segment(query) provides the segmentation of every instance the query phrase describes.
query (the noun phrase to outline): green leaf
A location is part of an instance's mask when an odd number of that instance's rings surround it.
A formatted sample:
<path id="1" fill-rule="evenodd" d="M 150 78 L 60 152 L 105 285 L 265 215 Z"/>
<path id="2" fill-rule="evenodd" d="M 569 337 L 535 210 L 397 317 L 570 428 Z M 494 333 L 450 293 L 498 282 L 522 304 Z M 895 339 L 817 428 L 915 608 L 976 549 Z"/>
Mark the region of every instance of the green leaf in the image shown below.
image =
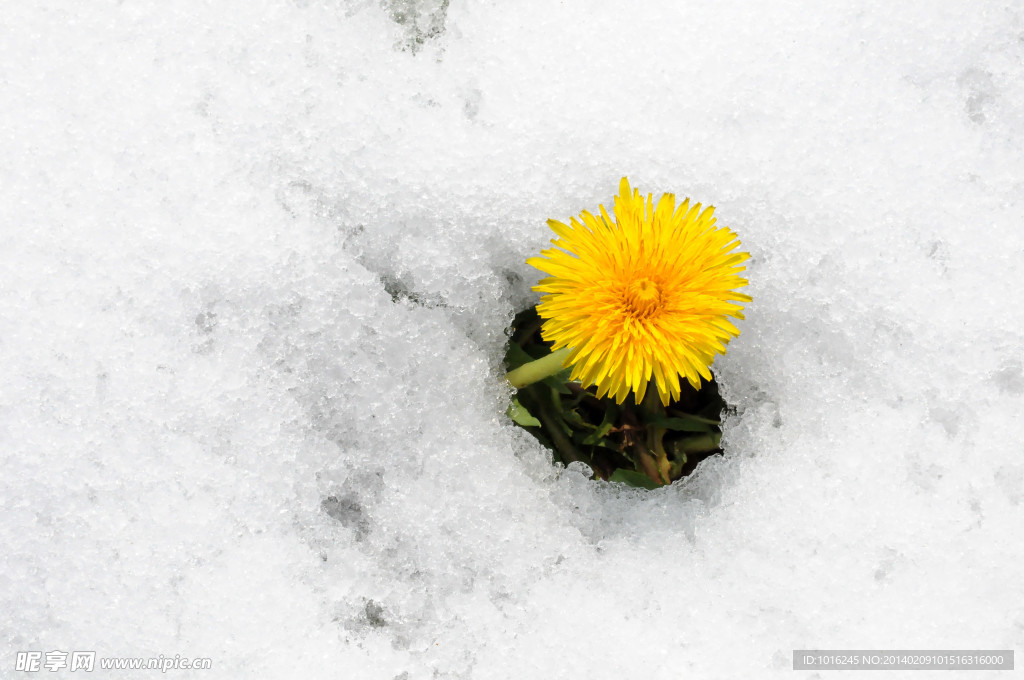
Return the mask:
<path id="1" fill-rule="evenodd" d="M 516 423 L 524 427 L 541 427 L 541 422 L 536 418 L 514 397 L 507 411 L 507 415 Z"/>
<path id="2" fill-rule="evenodd" d="M 619 416 L 620 410 L 614 402 L 609 401 L 606 406 L 605 413 L 602 422 L 593 433 L 584 440 L 584 444 L 598 444 L 601 439 L 602 441 L 614 426 Z M 600 445 L 606 446 L 604 443 Z"/>
<path id="3" fill-rule="evenodd" d="M 660 428 L 676 431 L 695 432 L 702 432 L 709 433 L 713 431 L 716 424 L 709 423 L 706 419 L 688 415 L 684 417 L 669 417 L 653 418 L 645 423 Z"/>
<path id="4" fill-rule="evenodd" d="M 655 489 L 661 486 L 644 474 L 637 471 L 620 468 L 614 471 L 609 479 L 609 481 L 622 483 L 630 486 L 649 489 Z"/>
<path id="5" fill-rule="evenodd" d="M 514 342 L 510 342 L 505 358 L 506 366 L 508 370 L 512 370 L 521 366 L 534 360 L 534 358 L 518 345 Z"/>
<path id="6" fill-rule="evenodd" d="M 710 433 L 683 437 L 671 443 L 674 451 L 677 455 L 708 453 L 718 450 L 722 435 L 716 432 Z"/>
<path id="7" fill-rule="evenodd" d="M 571 437 L 573 433 L 572 429 L 563 417 L 563 404 L 558 391 L 552 387 L 544 388 L 542 382 L 530 387 L 540 388 L 536 391 L 540 393 L 548 393 L 539 399 L 535 412 L 539 414 L 545 428 L 551 428 L 558 427 L 567 437 Z"/>
<path id="8" fill-rule="evenodd" d="M 582 430 L 575 430 L 572 435 L 572 441 L 579 447 L 586 450 L 590 450 L 600 448 L 606 449 L 613 453 L 619 453 L 619 447 L 618 443 L 606 437 L 592 442 L 585 442 L 584 440 L 589 438 L 586 431 Z"/>
<path id="9" fill-rule="evenodd" d="M 677 456 L 675 460 L 671 461 L 670 474 L 670 479 L 677 479 L 681 474 L 683 467 L 688 463 L 688 458 L 685 452 L 681 450 L 674 450 L 675 455 Z"/>
<path id="10" fill-rule="evenodd" d="M 564 397 L 565 403 L 565 408 L 572 409 L 576 408 L 585 400 L 594 396 L 582 389 L 574 393 L 570 389 L 571 397 Z M 566 384 L 567 390 L 570 383 L 572 382 Z"/>
<path id="11" fill-rule="evenodd" d="M 563 411 L 563 406 L 559 391 L 555 387 L 547 386 L 546 390 L 540 387 L 544 382 L 538 383 L 538 391 L 543 393 L 546 392 L 545 410 L 557 415 L 560 417 Z"/>
<path id="12" fill-rule="evenodd" d="M 606 437 L 607 433 L 611 428 L 610 424 L 607 429 L 603 429 L 603 425 L 591 433 L 581 442 L 586 445 L 594 445 L 609 446 L 608 444 L 604 444 L 600 442 L 608 442 L 612 441 Z"/>
<path id="13" fill-rule="evenodd" d="M 571 394 L 571 390 L 565 385 L 569 381 L 569 377 L 571 373 L 571 368 L 566 368 L 558 373 L 543 379 L 541 382 L 553 388 L 560 394 Z"/>
<path id="14" fill-rule="evenodd" d="M 594 430 L 596 426 L 585 421 L 578 411 L 574 409 L 563 410 L 562 415 L 566 422 L 575 428 L 582 429 Z"/>
<path id="15" fill-rule="evenodd" d="M 605 448 L 615 452 L 620 452 L 620 447 L 619 443 L 606 437 L 604 437 L 589 443 L 589 445 Z"/>
<path id="16" fill-rule="evenodd" d="M 709 412 L 707 416 L 703 416 L 692 413 L 686 413 L 676 409 L 669 409 L 670 416 L 688 420 L 717 426 L 721 426 L 721 421 L 717 415 L 720 414 L 721 409 L 712 404 L 700 410 L 703 412 Z"/>
<path id="17" fill-rule="evenodd" d="M 641 406 L 638 410 L 643 424 L 669 430 L 691 432 L 713 432 L 720 425 L 720 421 L 674 410 L 672 416 L 667 416 L 662 413 L 655 412 Z"/>

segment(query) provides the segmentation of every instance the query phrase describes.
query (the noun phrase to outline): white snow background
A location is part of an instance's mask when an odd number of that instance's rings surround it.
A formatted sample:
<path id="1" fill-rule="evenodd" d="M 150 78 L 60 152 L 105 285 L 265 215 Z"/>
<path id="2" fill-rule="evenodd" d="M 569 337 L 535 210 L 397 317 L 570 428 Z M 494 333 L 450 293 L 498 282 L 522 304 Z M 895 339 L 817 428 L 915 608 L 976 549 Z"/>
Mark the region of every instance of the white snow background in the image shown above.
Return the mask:
<path id="1" fill-rule="evenodd" d="M 1024 649 L 1024 353 L 1020 287 L 1024 246 L 1024 6 L 999 2 L 489 2 L 183 1 L 173 2 L 5 2 L 0 28 L 0 677 L 15 677 L 16 650 L 95 650 L 100 657 L 209 656 L 212 670 L 167 672 L 178 678 L 849 678 L 859 674 L 793 672 L 793 648 Z M 578 469 L 556 469 L 548 452 L 508 422 L 501 363 L 512 313 L 534 303 L 538 272 L 523 263 L 553 237 L 544 223 L 610 202 L 624 174 L 641 190 L 711 203 L 751 253 L 748 319 L 715 370 L 735 411 L 725 422 L 724 451 L 684 482 L 650 493 L 590 482 Z M 970 673 L 910 672 L 885 677 L 972 677 Z M 141 670 L 109 677 L 157 677 Z"/>

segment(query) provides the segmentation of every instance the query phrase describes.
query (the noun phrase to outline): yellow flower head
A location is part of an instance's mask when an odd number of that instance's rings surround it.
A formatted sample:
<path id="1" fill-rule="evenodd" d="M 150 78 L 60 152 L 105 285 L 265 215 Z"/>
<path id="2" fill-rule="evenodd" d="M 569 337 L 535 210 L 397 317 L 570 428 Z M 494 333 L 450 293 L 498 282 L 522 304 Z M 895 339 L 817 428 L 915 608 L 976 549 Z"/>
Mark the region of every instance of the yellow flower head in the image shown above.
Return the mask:
<path id="1" fill-rule="evenodd" d="M 680 397 L 680 375 L 698 389 L 702 379 L 711 380 L 709 367 L 716 353 L 726 353 L 725 345 L 740 332 L 727 317 L 743 319 L 741 302 L 751 302 L 751 297 L 733 291 L 748 282 L 739 276 L 748 253 L 734 251 L 740 244 L 735 233 L 724 227 L 715 227 L 714 209 L 685 201 L 677 207 L 672 193 L 663 195 L 655 207 L 651 193 L 645 199 L 623 177 L 614 204 L 614 220 L 601 205 L 599 218 L 586 211 L 568 225 L 550 219 L 548 224 L 557 235 L 553 247 L 526 262 L 551 275 L 533 289 L 544 294 L 537 310 L 543 320 L 542 335 L 555 349 L 571 348 L 565 364 L 572 367 L 571 378 L 587 385 L 596 384 L 599 398 L 611 394 L 620 404 L 632 390 L 641 402 L 652 378 L 663 404 Z"/>

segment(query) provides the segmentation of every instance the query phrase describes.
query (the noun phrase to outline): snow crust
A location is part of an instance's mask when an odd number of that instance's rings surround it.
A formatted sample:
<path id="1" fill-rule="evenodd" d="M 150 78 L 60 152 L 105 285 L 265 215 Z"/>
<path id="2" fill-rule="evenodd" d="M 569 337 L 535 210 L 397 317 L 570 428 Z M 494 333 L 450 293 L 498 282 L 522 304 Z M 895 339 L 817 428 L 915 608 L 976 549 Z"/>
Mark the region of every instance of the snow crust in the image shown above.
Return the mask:
<path id="1" fill-rule="evenodd" d="M 1024 649 L 1024 425 L 1024 313 L 1020 304 L 1024 235 L 1024 9 L 1011 2 L 556 2 L 185 1 L 170 3 L 10 3 L 0 20 L 0 491 L 0 677 L 12 673 L 16 650 L 96 650 L 99 656 L 210 656 L 212 671 L 173 671 L 180 678 L 655 678 L 825 677 L 791 671 L 793 648 Z M 714 367 L 730 404 L 722 457 L 709 460 L 692 479 L 649 494 L 589 482 L 579 469 L 556 470 L 547 452 L 508 423 L 500 363 L 512 314 L 534 302 L 538 272 L 523 263 L 551 238 L 544 222 L 610 201 L 623 174 L 639 189 L 712 203 L 753 255 L 744 331 Z"/>

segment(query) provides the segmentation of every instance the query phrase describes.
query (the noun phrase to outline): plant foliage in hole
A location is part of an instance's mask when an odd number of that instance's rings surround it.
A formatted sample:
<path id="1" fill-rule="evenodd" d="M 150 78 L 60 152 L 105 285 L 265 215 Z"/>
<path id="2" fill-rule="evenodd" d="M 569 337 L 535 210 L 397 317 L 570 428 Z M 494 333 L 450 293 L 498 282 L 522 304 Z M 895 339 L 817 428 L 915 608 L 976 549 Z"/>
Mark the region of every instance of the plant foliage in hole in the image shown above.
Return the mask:
<path id="1" fill-rule="evenodd" d="M 610 398 L 598 398 L 594 386 L 585 389 L 579 382 L 570 380 L 570 368 L 518 389 L 508 412 L 512 420 L 553 451 L 555 460 L 567 464 L 580 460 L 592 468 L 595 478 L 651 489 L 689 475 L 702 460 L 721 452 L 720 416 L 726 405 L 721 397 L 715 380 L 705 381 L 699 390 L 683 382 L 680 397 L 663 406 L 653 390 L 641 404 L 636 404 L 632 392 L 620 405 Z M 515 316 L 505 363 L 509 371 L 549 355 L 552 346 L 541 338 L 541 320 L 534 306 Z"/>

